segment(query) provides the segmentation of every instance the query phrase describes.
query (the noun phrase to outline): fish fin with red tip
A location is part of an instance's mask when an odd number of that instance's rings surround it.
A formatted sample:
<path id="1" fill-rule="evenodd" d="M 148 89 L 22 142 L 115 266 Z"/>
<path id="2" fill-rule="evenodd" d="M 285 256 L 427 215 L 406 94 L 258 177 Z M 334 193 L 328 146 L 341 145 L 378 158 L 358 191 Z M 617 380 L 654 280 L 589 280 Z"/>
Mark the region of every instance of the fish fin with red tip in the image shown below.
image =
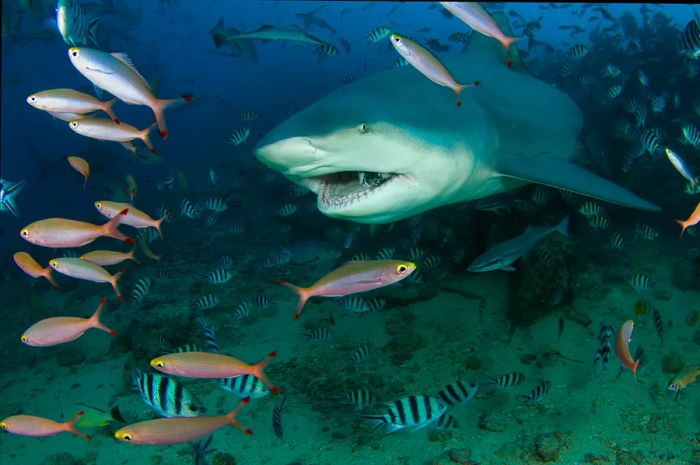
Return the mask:
<path id="1" fill-rule="evenodd" d="M 267 357 L 257 364 L 253 365 L 252 374 L 259 379 L 276 395 L 280 393 L 280 389 L 272 384 L 266 376 L 263 371 L 265 367 L 269 362 L 273 358 L 277 355 L 276 351 L 272 351 Z"/>
<path id="2" fill-rule="evenodd" d="M 126 269 L 122 268 L 118 271 L 118 272 L 111 277 L 110 282 L 116 294 L 119 301 L 122 302 L 124 301 L 123 295 L 120 292 L 118 286 L 118 281 L 124 273 Z"/>
<path id="3" fill-rule="evenodd" d="M 299 319 L 302 312 L 305 304 L 311 296 L 308 288 L 303 288 L 292 284 L 283 279 L 279 279 L 278 282 L 279 284 L 292 290 L 299 295 L 299 300 L 297 310 L 294 315 L 294 319 Z"/>
<path id="4" fill-rule="evenodd" d="M 163 140 L 167 139 L 169 134 L 166 125 L 164 115 L 164 111 L 166 108 L 170 108 L 179 104 L 191 102 L 194 98 L 192 95 L 186 94 L 180 98 L 172 99 L 158 99 L 152 109 L 155 115 L 160 135 Z"/>
<path id="5" fill-rule="evenodd" d="M 134 243 L 134 240 L 122 233 L 117 229 L 125 215 L 128 214 L 128 208 L 126 208 L 113 218 L 107 222 L 103 225 L 104 231 L 103 235 L 110 237 L 132 244 Z"/>
<path id="6" fill-rule="evenodd" d="M 108 114 L 116 124 L 120 125 L 121 123 L 120 121 L 113 112 L 112 107 L 115 102 L 116 102 L 117 98 L 113 98 L 113 99 L 103 102 L 104 104 L 102 110 Z"/>
<path id="7" fill-rule="evenodd" d="M 157 123 L 153 123 L 142 131 L 141 132 L 140 137 L 141 139 L 148 148 L 151 153 L 156 154 L 157 154 L 157 150 L 155 148 L 152 144 L 150 138 L 150 134 L 151 130 L 155 127 Z"/>
<path id="8" fill-rule="evenodd" d="M 98 307 L 93 315 L 90 320 L 92 327 L 102 330 L 108 333 L 112 336 L 116 336 L 117 332 L 103 324 L 100 320 L 101 313 L 107 301 L 107 298 L 102 298 Z"/>
<path id="9" fill-rule="evenodd" d="M 251 397 L 246 397 L 232 410 L 225 416 L 231 425 L 242 430 L 245 434 L 252 435 L 253 433 L 251 429 L 244 426 L 237 420 L 237 415 L 241 408 L 245 405 L 249 403 Z"/>
<path id="10" fill-rule="evenodd" d="M 64 423 L 66 431 L 77 435 L 89 440 L 93 437 L 80 431 L 75 427 L 75 423 L 84 415 L 84 411 L 79 411 L 70 419 Z"/>
<path id="11" fill-rule="evenodd" d="M 686 223 L 682 220 L 676 219 L 676 223 L 680 225 L 682 228 L 680 235 L 680 237 L 681 239 L 687 227 L 685 224 Z"/>

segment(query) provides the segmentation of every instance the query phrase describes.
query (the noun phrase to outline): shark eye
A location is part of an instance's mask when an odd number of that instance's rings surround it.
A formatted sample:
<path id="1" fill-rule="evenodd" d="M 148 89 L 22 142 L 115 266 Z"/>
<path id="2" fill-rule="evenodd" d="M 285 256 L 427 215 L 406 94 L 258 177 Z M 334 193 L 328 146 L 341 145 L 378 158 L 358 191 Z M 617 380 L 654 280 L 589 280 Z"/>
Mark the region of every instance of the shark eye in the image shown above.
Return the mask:
<path id="1" fill-rule="evenodd" d="M 370 129 L 369 126 L 365 123 L 361 123 L 357 126 L 357 130 L 362 134 L 368 133 Z"/>

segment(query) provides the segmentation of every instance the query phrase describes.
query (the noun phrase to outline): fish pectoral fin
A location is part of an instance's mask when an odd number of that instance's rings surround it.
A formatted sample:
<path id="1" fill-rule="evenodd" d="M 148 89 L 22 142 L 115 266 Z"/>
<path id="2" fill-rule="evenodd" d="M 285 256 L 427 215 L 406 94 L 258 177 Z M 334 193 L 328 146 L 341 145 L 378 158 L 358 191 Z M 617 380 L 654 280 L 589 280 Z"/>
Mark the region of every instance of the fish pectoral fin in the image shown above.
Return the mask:
<path id="1" fill-rule="evenodd" d="M 660 211 L 659 207 L 639 197 L 618 185 L 599 176 L 571 162 L 552 153 L 545 152 L 534 156 L 503 156 L 496 162 L 495 171 L 501 175 L 570 191 L 620 205 L 643 210 Z"/>
<path id="2" fill-rule="evenodd" d="M 114 74 L 114 72 L 97 68 L 90 67 L 86 67 L 87 70 L 104 74 Z"/>

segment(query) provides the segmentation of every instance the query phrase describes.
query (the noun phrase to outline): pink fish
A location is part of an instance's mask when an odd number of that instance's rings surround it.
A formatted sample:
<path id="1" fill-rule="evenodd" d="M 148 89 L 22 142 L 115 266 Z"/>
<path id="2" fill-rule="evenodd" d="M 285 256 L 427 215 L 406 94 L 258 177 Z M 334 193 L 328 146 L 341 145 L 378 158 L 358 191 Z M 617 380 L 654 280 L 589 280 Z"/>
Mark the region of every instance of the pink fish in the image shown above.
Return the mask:
<path id="1" fill-rule="evenodd" d="M 91 436 L 83 433 L 75 428 L 75 424 L 85 413 L 81 411 L 65 423 L 60 423 L 50 419 L 35 416 L 25 415 L 21 415 L 11 416 L 0 421 L 0 428 L 11 433 L 26 436 L 44 437 L 49 436 L 53 436 L 65 432 L 67 432 L 78 435 L 87 439 L 91 439 Z"/>
<path id="2" fill-rule="evenodd" d="M 634 326 L 634 323 L 631 319 L 622 324 L 616 336 L 615 349 L 617 357 L 622 365 L 631 369 L 633 373 L 636 382 L 636 373 L 640 360 L 633 360 L 629 348 L 629 342 L 630 342 Z"/>
<path id="3" fill-rule="evenodd" d="M 294 318 L 299 318 L 308 299 L 315 296 L 332 297 L 341 297 L 346 295 L 364 292 L 393 284 L 409 276 L 416 268 L 415 263 L 396 260 L 371 260 L 367 261 L 352 261 L 336 269 L 320 279 L 310 287 L 304 288 L 293 285 L 283 280 L 279 280 L 280 284 L 291 289 L 299 295 L 299 302 Z"/>
<path id="4" fill-rule="evenodd" d="M 89 329 L 94 328 L 102 330 L 116 337 L 116 332 L 101 323 L 99 319 L 103 308 L 106 303 L 106 298 L 103 298 L 92 317 L 88 318 L 68 317 L 54 317 L 45 319 L 38 322 L 31 326 L 21 337 L 21 341 L 29 346 L 38 347 L 44 347 L 53 346 L 72 341 L 80 337 Z"/>
<path id="5" fill-rule="evenodd" d="M 276 356 L 276 352 L 272 352 L 264 360 L 252 365 L 224 354 L 204 352 L 183 352 L 164 355 L 153 359 L 150 363 L 151 367 L 166 374 L 194 378 L 206 378 L 210 379 L 229 378 L 250 374 L 261 380 L 275 394 L 279 394 L 280 390 L 269 381 L 263 371 L 268 362 Z"/>
<path id="6" fill-rule="evenodd" d="M 20 231 L 21 237 L 33 244 L 45 247 L 58 248 L 79 247 L 92 242 L 96 239 L 103 236 L 111 237 L 132 244 L 136 244 L 133 239 L 121 233 L 117 228 L 124 216 L 128 214 L 128 209 L 124 209 L 119 215 L 102 225 L 96 225 L 85 222 L 61 218 L 51 218 L 37 221 L 27 226 Z"/>
<path id="7" fill-rule="evenodd" d="M 97 250 L 89 252 L 80 256 L 81 259 L 90 261 L 101 266 L 106 266 L 115 265 L 127 260 L 132 260 L 138 264 L 142 263 L 137 259 L 135 257 L 134 253 L 136 245 L 131 251 L 127 253 L 105 250 Z"/>
<path id="8" fill-rule="evenodd" d="M 79 258 L 63 257 L 50 260 L 49 265 L 55 270 L 62 274 L 78 279 L 86 280 L 99 283 L 104 282 L 111 284 L 120 302 L 123 302 L 123 297 L 118 288 L 118 281 L 125 270 L 121 269 L 118 273 L 112 275 L 104 268 L 90 261 Z"/>
<path id="9" fill-rule="evenodd" d="M 30 254 L 23 252 L 16 252 L 13 256 L 15 262 L 20 269 L 33 278 L 44 277 L 51 283 L 54 288 L 60 287 L 55 282 L 52 275 L 52 269 L 49 267 L 44 268 L 33 259 Z"/>
<path id="10" fill-rule="evenodd" d="M 121 224 L 125 224 L 137 228 L 144 228 L 153 227 L 159 232 L 162 240 L 161 223 L 169 217 L 167 215 L 158 220 L 152 219 L 149 215 L 127 203 L 125 203 L 103 200 L 94 202 L 95 206 L 99 212 L 108 218 L 113 218 L 120 214 L 121 211 L 127 210 L 129 212 L 121 219 Z"/>
<path id="11" fill-rule="evenodd" d="M 684 221 L 682 220 L 676 219 L 677 223 L 682 226 L 682 230 L 680 235 L 681 239 L 685 230 L 689 227 L 696 225 L 700 222 L 700 201 L 695 209 L 691 214 L 688 219 Z"/>
<path id="12" fill-rule="evenodd" d="M 213 433 L 225 426 L 231 425 L 242 430 L 249 435 L 253 434 L 252 430 L 243 426 L 236 418 L 242 406 L 248 403 L 250 398 L 246 397 L 232 410 L 227 415 L 213 416 L 181 417 L 163 418 L 145 421 L 129 425 L 116 431 L 114 435 L 117 440 L 134 444 L 153 445 L 169 445 L 195 441 Z"/>

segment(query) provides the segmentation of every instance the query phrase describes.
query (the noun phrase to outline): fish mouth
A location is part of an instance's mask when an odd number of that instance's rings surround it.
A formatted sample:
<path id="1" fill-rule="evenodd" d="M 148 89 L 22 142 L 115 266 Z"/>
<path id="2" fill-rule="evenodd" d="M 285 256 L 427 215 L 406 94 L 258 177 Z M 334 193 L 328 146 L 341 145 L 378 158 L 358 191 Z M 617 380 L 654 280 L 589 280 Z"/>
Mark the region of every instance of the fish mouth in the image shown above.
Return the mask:
<path id="1" fill-rule="evenodd" d="M 345 208 L 353 204 L 358 203 L 371 197 L 388 186 L 393 184 L 406 176 L 396 173 L 386 173 L 366 171 L 343 171 L 306 178 L 302 181 L 306 187 L 318 194 L 318 209 L 324 213 Z"/>

